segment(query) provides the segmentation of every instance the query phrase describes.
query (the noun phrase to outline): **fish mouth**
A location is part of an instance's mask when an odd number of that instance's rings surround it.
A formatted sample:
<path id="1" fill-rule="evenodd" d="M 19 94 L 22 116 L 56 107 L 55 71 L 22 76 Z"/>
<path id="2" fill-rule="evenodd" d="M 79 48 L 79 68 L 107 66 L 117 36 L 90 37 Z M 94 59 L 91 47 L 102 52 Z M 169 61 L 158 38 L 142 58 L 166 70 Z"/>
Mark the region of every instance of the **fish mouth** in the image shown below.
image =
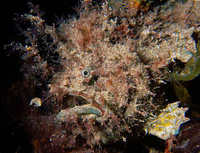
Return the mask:
<path id="1" fill-rule="evenodd" d="M 69 94 L 65 100 L 64 101 L 66 104 L 65 108 L 60 111 L 56 116 L 56 119 L 59 121 L 67 121 L 67 116 L 74 114 L 78 116 L 87 116 L 91 115 L 97 117 L 102 117 L 104 115 L 104 111 L 101 107 L 100 105 L 87 95 L 79 92 L 74 92 L 70 94 Z"/>

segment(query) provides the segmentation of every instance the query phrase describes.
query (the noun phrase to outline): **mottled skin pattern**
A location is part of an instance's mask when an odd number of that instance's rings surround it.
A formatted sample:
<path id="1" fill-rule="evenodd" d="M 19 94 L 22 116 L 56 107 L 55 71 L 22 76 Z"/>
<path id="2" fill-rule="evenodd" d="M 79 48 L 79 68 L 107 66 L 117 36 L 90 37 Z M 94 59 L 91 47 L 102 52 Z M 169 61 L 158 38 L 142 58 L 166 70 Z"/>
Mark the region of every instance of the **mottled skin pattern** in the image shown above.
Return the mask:
<path id="1" fill-rule="evenodd" d="M 109 118 L 116 118 L 117 122 L 121 122 L 124 124 L 118 125 L 118 131 L 124 131 L 124 127 L 129 128 L 129 123 L 124 120 L 131 118 L 131 122 L 138 121 L 142 123 L 142 120 L 138 120 L 136 116 L 138 115 L 142 118 L 146 119 L 151 111 L 153 113 L 151 103 L 153 99 L 149 98 L 153 95 L 150 91 L 149 86 L 150 82 L 146 67 L 140 60 L 136 53 L 127 42 L 123 44 L 113 44 L 109 41 L 109 36 L 106 31 L 109 26 L 114 26 L 115 23 L 108 23 L 99 17 L 103 15 L 100 13 L 95 16 L 83 16 L 78 20 L 73 21 L 71 25 L 64 24 L 61 31 L 64 31 L 65 40 L 69 43 L 59 43 L 58 52 L 63 59 L 64 71 L 55 75 L 51 84 L 49 84 L 51 94 L 57 96 L 61 95 L 66 96 L 68 95 L 81 97 L 87 101 L 87 104 L 82 105 L 83 110 L 80 112 L 90 111 L 83 114 L 90 114 L 94 115 L 96 114 L 91 112 L 98 112 L 96 109 L 100 110 L 102 115 L 97 117 L 98 122 L 105 125 L 104 130 L 113 130 L 115 124 L 111 125 L 104 123 L 105 121 L 116 122 Z M 66 108 L 65 113 L 66 115 L 69 109 L 70 112 L 77 109 L 70 108 Z M 83 119 L 89 115 L 82 115 Z M 58 117 L 64 115 L 59 113 Z M 78 111 L 82 107 L 78 106 Z M 68 101 L 64 102 L 68 104 Z"/>
<path id="2" fill-rule="evenodd" d="M 60 74 L 55 82 L 56 83 L 49 86 L 51 87 L 50 92 L 54 93 L 58 88 L 66 94 L 71 95 L 80 96 L 89 102 L 88 103 L 93 105 L 101 110 L 104 115 L 107 107 L 115 106 L 119 109 L 128 105 L 129 89 L 137 89 L 137 85 L 143 87 L 144 91 L 146 90 L 146 93 L 140 93 L 141 95 L 136 96 L 145 96 L 150 94 L 147 87 L 145 80 L 140 79 L 145 76 L 145 72 L 141 72 L 144 65 L 136 65 L 136 55 L 123 45 L 113 46 L 109 47 L 102 43 L 103 48 L 98 48 L 90 52 L 79 50 L 81 51 L 76 50 L 70 55 L 72 53 L 66 51 L 66 57 L 71 57 L 66 59 L 66 70 Z M 86 77 L 82 74 L 86 70 L 90 74 Z M 134 67 L 141 67 L 135 70 Z M 143 77 L 139 78 L 140 74 Z M 129 101 L 133 99 L 129 99 Z"/>
<path id="3" fill-rule="evenodd" d="M 63 80 L 59 80 L 59 85 L 60 83 L 59 87 L 67 93 L 65 94 L 80 96 L 87 100 L 89 104 L 90 103 L 96 105 L 101 105 L 102 109 L 107 102 L 111 105 L 117 105 L 119 108 L 127 105 L 128 95 L 128 88 L 137 88 L 127 82 L 127 76 L 129 75 L 133 78 L 135 78 L 127 69 L 130 64 L 130 67 L 134 61 L 134 54 L 130 52 L 125 48 L 120 49 L 120 52 L 114 47 L 109 50 L 109 48 L 104 50 L 99 49 L 90 53 L 82 51 L 78 52 L 71 57 L 72 59 L 67 65 L 71 67 L 66 67 L 66 71 L 61 74 L 61 78 L 67 78 Z M 127 52 L 130 59 L 133 58 L 132 63 L 126 64 L 124 57 L 126 53 Z M 90 75 L 86 77 L 83 76 L 82 71 L 89 68 Z M 98 58 L 97 54 L 98 50 L 100 52 L 101 56 Z M 54 91 L 53 85 L 51 85 L 51 89 L 50 93 Z M 77 58 L 77 62 L 72 60 Z M 115 57 L 112 57 L 112 51 L 113 53 Z M 104 55 L 107 51 L 108 55 Z M 116 59 L 120 57 L 122 59 Z M 58 84 L 56 80 L 56 85 Z"/>

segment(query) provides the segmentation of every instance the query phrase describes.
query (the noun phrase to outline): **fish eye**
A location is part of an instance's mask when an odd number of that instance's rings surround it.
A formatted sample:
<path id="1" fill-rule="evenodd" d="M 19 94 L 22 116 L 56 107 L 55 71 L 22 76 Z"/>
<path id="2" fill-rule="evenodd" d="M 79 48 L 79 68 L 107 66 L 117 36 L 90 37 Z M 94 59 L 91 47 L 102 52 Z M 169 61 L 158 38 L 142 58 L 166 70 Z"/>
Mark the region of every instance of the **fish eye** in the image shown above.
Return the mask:
<path id="1" fill-rule="evenodd" d="M 89 69 L 86 69 L 82 70 L 82 76 L 86 78 L 89 77 L 90 73 L 90 70 Z"/>

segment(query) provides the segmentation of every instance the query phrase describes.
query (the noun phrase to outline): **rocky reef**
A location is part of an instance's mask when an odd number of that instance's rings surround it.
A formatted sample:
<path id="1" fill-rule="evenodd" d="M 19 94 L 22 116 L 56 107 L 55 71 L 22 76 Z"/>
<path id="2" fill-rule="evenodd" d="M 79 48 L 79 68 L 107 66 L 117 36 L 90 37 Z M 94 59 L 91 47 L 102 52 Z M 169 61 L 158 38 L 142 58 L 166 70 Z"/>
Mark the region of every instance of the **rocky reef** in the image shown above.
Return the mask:
<path id="1" fill-rule="evenodd" d="M 23 115 L 23 121 L 28 132 L 32 136 L 31 141 L 35 152 L 42 153 L 91 152 L 110 152 L 106 146 L 113 143 L 121 142 L 125 143 L 131 137 L 141 138 L 145 136 L 145 127 L 150 124 L 154 127 L 152 121 L 162 116 L 163 109 L 167 111 L 169 116 L 174 112 L 169 105 L 177 100 L 182 100 L 177 96 L 171 97 L 169 90 L 170 83 L 181 81 L 178 77 L 171 77 L 172 72 L 177 75 L 181 70 L 177 60 L 184 65 L 194 65 L 195 69 L 195 77 L 199 76 L 199 59 L 195 62 L 193 59 L 199 58 L 199 50 L 196 46 L 198 39 L 192 37 L 193 33 L 200 31 L 199 14 L 200 3 L 193 1 L 172 1 L 174 0 L 163 1 L 121 0 L 107 0 L 96 3 L 91 0 L 83 0 L 77 12 L 77 17 L 65 20 L 59 23 L 49 24 L 40 16 L 40 12 L 33 6 L 29 13 L 19 16 L 18 21 L 24 34 L 24 41 L 12 43 L 6 47 L 11 47 L 18 54 L 23 62 L 21 69 L 23 76 L 23 82 L 17 93 L 27 90 L 31 91 L 23 101 L 24 110 Z M 173 118 L 176 123 L 176 131 L 170 131 L 167 133 L 159 133 L 155 136 L 162 134 L 167 136 L 163 136 L 164 140 L 168 139 L 172 135 L 178 134 L 180 125 L 190 119 L 185 117 L 185 112 L 189 108 L 180 108 L 174 103 L 176 111 Z M 164 127 L 166 122 L 162 120 L 160 122 Z M 149 133 L 154 134 L 148 126 Z M 114 148 L 111 152 L 118 152 Z"/>

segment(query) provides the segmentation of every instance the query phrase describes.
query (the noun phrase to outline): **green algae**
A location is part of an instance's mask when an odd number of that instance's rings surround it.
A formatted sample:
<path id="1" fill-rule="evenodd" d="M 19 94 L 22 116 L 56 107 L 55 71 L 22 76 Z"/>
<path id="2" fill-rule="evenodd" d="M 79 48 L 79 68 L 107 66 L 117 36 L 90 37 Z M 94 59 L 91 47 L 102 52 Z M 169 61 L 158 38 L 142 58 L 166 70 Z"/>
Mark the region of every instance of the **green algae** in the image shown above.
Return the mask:
<path id="1" fill-rule="evenodd" d="M 176 72 L 172 74 L 172 78 L 175 80 L 180 81 L 190 81 L 194 79 L 198 76 L 199 76 L 200 72 L 200 41 L 198 41 L 197 46 L 197 51 L 194 55 L 192 52 L 192 56 L 186 64 L 184 69 L 180 74 L 176 73 Z"/>

